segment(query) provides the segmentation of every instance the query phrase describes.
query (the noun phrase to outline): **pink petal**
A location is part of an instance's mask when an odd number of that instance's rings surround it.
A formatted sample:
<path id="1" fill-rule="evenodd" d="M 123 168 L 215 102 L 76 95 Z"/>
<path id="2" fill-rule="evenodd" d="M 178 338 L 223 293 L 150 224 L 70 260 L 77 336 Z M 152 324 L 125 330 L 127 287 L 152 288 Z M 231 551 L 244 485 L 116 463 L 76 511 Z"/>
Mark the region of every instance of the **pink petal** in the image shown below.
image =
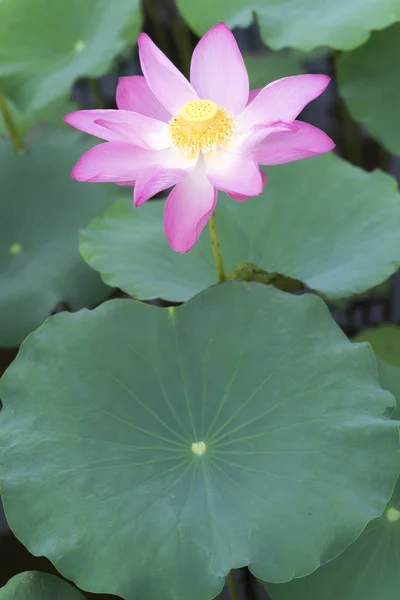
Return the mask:
<path id="1" fill-rule="evenodd" d="M 262 179 L 262 183 L 263 187 L 267 184 L 268 180 L 267 176 L 263 170 L 261 169 L 260 168 L 260 172 Z"/>
<path id="2" fill-rule="evenodd" d="M 169 243 L 174 250 L 181 253 L 185 253 L 193 246 L 212 213 L 217 200 L 217 191 L 208 180 L 205 173 L 204 165 L 201 160 L 194 171 L 177 184 L 167 198 L 164 214 L 164 223 L 166 235 Z"/>
<path id="3" fill-rule="evenodd" d="M 131 143 L 147 148 L 159 150 L 171 147 L 171 141 L 169 135 L 169 126 L 164 122 L 129 111 L 130 118 L 129 122 L 123 121 L 119 122 L 96 119 L 95 124 L 100 125 L 104 128 L 120 135 L 122 139 Z"/>
<path id="4" fill-rule="evenodd" d="M 258 89 L 250 90 L 248 98 L 247 104 L 249 104 L 255 99 L 262 89 L 263 88 L 256 88 Z"/>
<path id="5" fill-rule="evenodd" d="M 236 201 L 245 201 L 251 198 L 251 196 L 242 195 L 242 194 L 227 193 L 227 195 L 231 198 Z M 266 175 L 260 168 L 260 174 L 262 179 L 262 183 L 263 187 L 265 186 L 268 180 Z"/>
<path id="6" fill-rule="evenodd" d="M 259 169 L 251 154 L 232 154 L 225 151 L 218 154 L 205 157 L 207 176 L 210 182 L 217 188 L 230 194 L 250 197 L 258 195 L 263 191 L 263 183 L 261 174 Z"/>
<path id="7" fill-rule="evenodd" d="M 247 104 L 249 93 L 249 83 L 247 71 L 240 51 L 233 35 L 227 26 L 223 23 L 219 23 L 209 30 L 198 43 L 192 55 L 191 68 L 191 83 L 201 98 L 211 100 L 235 115 L 239 114 Z"/>
<path id="8" fill-rule="evenodd" d="M 143 203 L 156 194 L 175 185 L 180 182 L 183 178 L 189 174 L 189 170 L 179 169 L 168 169 L 157 167 L 151 167 L 143 171 L 136 180 L 134 191 L 134 206 L 138 206 Z"/>
<path id="9" fill-rule="evenodd" d="M 172 114 L 177 114 L 182 106 L 188 102 L 198 99 L 197 93 L 183 75 L 164 54 L 152 41 L 146 33 L 140 33 L 138 40 L 140 61 L 143 73 L 150 88 L 153 93 L 162 105 Z"/>
<path id="10" fill-rule="evenodd" d="M 65 121 L 74 127 L 80 130 L 105 140 L 113 142 L 128 142 L 145 147 L 160 149 L 171 146 L 168 133 L 168 125 L 158 120 L 129 111 L 119 110 L 82 110 L 73 112 L 64 117 Z"/>
<path id="11" fill-rule="evenodd" d="M 77 162 L 72 172 L 72 177 L 79 181 L 102 182 L 114 182 L 127 185 L 138 178 L 143 170 L 153 166 L 168 167 L 174 168 L 177 161 L 177 154 L 169 150 L 148 150 L 131 144 L 115 142 L 107 142 L 94 147 L 84 154 Z M 187 167 L 187 163 L 182 166 Z"/>
<path id="12" fill-rule="evenodd" d="M 145 77 L 140 76 L 119 77 L 116 95 L 116 102 L 119 109 L 131 111 L 166 122 L 170 122 L 171 115 L 157 99 L 147 84 Z"/>
<path id="13" fill-rule="evenodd" d="M 304 122 L 296 120 L 292 123 L 297 127 L 297 132 L 290 132 L 274 133 L 269 136 L 252 152 L 255 159 L 259 164 L 270 165 L 281 164 L 327 152 L 333 149 L 335 145 L 331 138 L 325 134 L 322 130 Z"/>
<path id="14" fill-rule="evenodd" d="M 226 192 L 229 197 L 234 200 L 239 202 L 248 200 L 253 196 L 248 196 L 240 194 L 230 193 Z"/>
<path id="15" fill-rule="evenodd" d="M 94 126 L 98 126 L 102 127 L 106 131 L 103 135 L 103 139 L 107 139 L 105 136 L 112 137 L 111 132 L 117 136 L 118 136 L 117 141 L 134 144 L 146 148 L 150 148 L 146 142 L 142 139 L 131 125 L 130 123 L 124 122 L 119 123 L 108 121 L 104 119 L 95 119 L 94 123 L 93 121 Z M 116 141 L 109 139 L 107 141 Z"/>
<path id="16" fill-rule="evenodd" d="M 240 153 L 252 152 L 254 148 L 256 148 L 271 134 L 283 132 L 294 132 L 298 130 L 298 127 L 293 123 L 278 122 L 268 125 L 259 125 L 252 128 L 246 137 L 242 140 L 237 148 Z"/>
<path id="17" fill-rule="evenodd" d="M 280 121 L 289 122 L 293 121 L 306 105 L 322 93 L 326 88 L 330 80 L 329 76 L 321 75 L 306 74 L 283 78 L 275 81 L 264 87 L 254 99 L 243 111 L 238 118 L 238 123 L 241 128 L 245 130 L 251 128 L 256 125 L 260 125 Z"/>
<path id="18" fill-rule="evenodd" d="M 95 110 L 81 110 L 72 112 L 64 117 L 64 121 L 79 130 L 108 141 L 126 141 L 126 135 L 121 136 L 121 133 L 114 132 L 107 129 L 95 122 L 97 120 L 117 121 L 124 121 L 125 111 L 102 109 L 97 109 Z"/>

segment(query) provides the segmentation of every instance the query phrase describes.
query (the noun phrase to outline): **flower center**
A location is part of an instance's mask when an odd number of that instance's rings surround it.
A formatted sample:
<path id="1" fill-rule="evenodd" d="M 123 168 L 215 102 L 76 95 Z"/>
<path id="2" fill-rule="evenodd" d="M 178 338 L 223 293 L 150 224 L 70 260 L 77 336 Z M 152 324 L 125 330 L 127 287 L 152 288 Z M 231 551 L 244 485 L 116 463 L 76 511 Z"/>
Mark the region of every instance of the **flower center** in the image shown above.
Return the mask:
<path id="1" fill-rule="evenodd" d="M 189 156 L 196 156 L 199 152 L 208 153 L 214 151 L 224 146 L 232 137 L 235 129 L 233 116 L 229 114 L 226 110 L 210 100 L 194 100 L 183 105 L 178 115 L 174 116 L 170 122 L 169 130 L 173 146 L 182 151 Z"/>

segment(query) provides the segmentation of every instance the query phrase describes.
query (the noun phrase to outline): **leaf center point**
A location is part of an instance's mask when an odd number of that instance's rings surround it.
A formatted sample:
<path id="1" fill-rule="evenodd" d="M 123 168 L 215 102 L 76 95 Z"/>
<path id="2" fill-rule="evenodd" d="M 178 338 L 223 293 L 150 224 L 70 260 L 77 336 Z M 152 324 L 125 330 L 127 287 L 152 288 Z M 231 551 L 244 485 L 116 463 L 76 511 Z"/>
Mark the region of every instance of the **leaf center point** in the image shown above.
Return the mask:
<path id="1" fill-rule="evenodd" d="M 200 456 L 201 455 L 203 455 L 206 450 L 206 444 L 202 441 L 198 442 L 194 442 L 191 447 L 193 453 Z"/>

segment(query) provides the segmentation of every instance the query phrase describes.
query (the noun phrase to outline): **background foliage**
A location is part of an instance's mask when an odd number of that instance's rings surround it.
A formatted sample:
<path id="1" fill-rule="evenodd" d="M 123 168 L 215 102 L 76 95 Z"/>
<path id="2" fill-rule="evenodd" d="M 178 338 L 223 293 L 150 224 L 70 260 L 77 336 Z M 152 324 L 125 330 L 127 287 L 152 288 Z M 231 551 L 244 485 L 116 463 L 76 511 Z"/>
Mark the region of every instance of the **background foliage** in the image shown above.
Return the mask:
<path id="1" fill-rule="evenodd" d="M 400 290 L 396 273 L 400 263 L 400 197 L 396 180 L 400 173 L 400 2 L 396 0 L 317 2 L 306 0 L 148 0 L 2 0 L 0 8 L 0 370 L 6 370 L 27 335 L 18 358 L 1 381 L 0 396 L 3 403 L 0 463 L 11 462 L 14 469 L 2 476 L 2 490 L 11 527 L 33 555 L 44 555 L 84 590 L 153 598 L 212 598 L 221 590 L 226 570 L 249 564 L 273 600 L 397 600 L 400 583 L 399 482 L 386 508 L 399 467 L 396 424 L 385 420 L 400 394 Z M 258 283 L 231 283 L 209 289 L 216 280 L 207 230 L 190 253 L 181 257 L 168 247 L 162 229 L 162 198 L 133 211 L 127 192 L 109 184 L 78 184 L 69 178 L 76 159 L 96 141 L 66 128 L 61 117 L 75 108 L 113 107 L 118 75 L 139 74 L 136 39 L 144 29 L 186 74 L 197 37 L 221 19 L 232 27 L 247 60 L 252 89 L 275 79 L 304 72 L 325 72 L 334 78 L 327 92 L 304 111 L 302 118 L 324 129 L 337 143 L 336 154 L 266 169 L 269 181 L 262 196 L 240 204 L 221 196 L 217 211 L 223 253 L 230 279 L 256 279 Z M 30 557 L 6 528 L 0 540 L 10 560 L 5 561 L 0 599 L 77 600 L 91 595 L 56 577 L 32 571 L 54 569 L 49 562 Z M 189 447 L 209 430 L 222 437 L 208 462 L 199 462 Z M 271 438 L 260 437 L 257 457 L 247 455 L 246 436 L 259 435 L 266 405 Z M 149 302 L 163 306 L 190 301 L 173 312 L 147 306 Z M 378 371 L 370 349 L 352 342 L 369 342 L 379 359 Z M 170 472 L 159 457 L 168 445 Z M 249 570 L 240 570 L 249 585 L 244 591 L 250 598 Z M 369 479 L 362 468 L 367 462 L 373 475 Z M 261 475 L 272 478 L 262 491 Z M 188 533 L 203 543 L 201 552 Z M 246 420 L 229 420 L 238 411 Z M 367 414 L 371 428 L 360 427 Z M 344 463 L 346 482 L 338 481 Z M 256 398 L 243 409 L 243 398 Z M 341 432 L 350 419 L 352 431 Z"/>

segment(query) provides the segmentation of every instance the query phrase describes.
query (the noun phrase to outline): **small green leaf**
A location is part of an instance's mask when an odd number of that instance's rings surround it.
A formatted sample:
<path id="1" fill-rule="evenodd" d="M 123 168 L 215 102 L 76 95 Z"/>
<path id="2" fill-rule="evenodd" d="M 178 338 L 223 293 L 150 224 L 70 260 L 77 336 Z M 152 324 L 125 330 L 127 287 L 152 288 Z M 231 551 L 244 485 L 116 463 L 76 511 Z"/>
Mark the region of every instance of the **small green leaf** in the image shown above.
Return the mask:
<path id="1" fill-rule="evenodd" d="M 91 218 L 103 211 L 115 197 L 113 187 L 105 185 L 90 186 L 73 181 L 70 176 L 71 169 L 80 155 L 90 147 L 89 141 L 81 133 L 44 128 L 36 132 L 37 136 L 29 139 L 27 154 L 18 155 L 7 140 L 0 140 L 0 190 L 0 347 L 17 345 L 48 316 L 58 303 L 65 302 L 75 309 L 97 302 L 105 298 L 109 291 L 101 282 L 99 277 L 86 266 L 79 255 L 78 246 L 79 229 L 85 226 Z"/>
<path id="2" fill-rule="evenodd" d="M 333 2 L 325 2 L 313 0 L 249 0 L 232 0 L 228 2 L 224 0 L 176 0 L 185 19 L 198 35 L 202 35 L 217 22 L 225 21 L 229 27 L 248 26 L 251 22 L 255 13 L 262 37 L 267 45 L 275 49 L 291 47 L 309 51 L 321 45 L 344 50 L 355 48 L 366 41 L 371 31 L 385 28 L 400 19 L 400 4 L 394 0 L 341 0 Z"/>
<path id="3" fill-rule="evenodd" d="M 84 600 L 85 598 L 79 591 L 69 584 L 53 575 L 36 572 L 24 572 L 13 577 L 5 586 L 0 589 L 0 600 Z"/>
<path id="4" fill-rule="evenodd" d="M 131 36 L 133 23 L 135 23 L 135 35 L 130 38 L 131 45 L 135 43 L 140 24 L 139 0 L 122 0 L 112 3 L 107 0 L 43 0 L 39 3 L 26 0 L 0 1 L 0 89 L 24 111 L 36 111 L 69 90 L 74 80 L 81 76 L 94 76 L 102 74 L 107 68 L 111 60 L 125 48 L 124 30 L 128 27 Z"/>
<path id="5" fill-rule="evenodd" d="M 342 54 L 338 61 L 338 76 L 340 93 L 344 99 L 354 119 L 365 124 L 370 134 L 380 142 L 392 153 L 400 155 L 400 113 L 399 109 L 400 99 L 400 71 L 398 67 L 400 59 L 400 23 L 386 30 L 374 33 L 366 44 L 353 52 Z"/>
<path id="6" fill-rule="evenodd" d="M 353 341 L 358 342 L 369 342 L 374 350 L 375 354 L 385 361 L 385 362 L 395 366 L 400 367 L 400 326 L 385 324 L 378 327 L 367 329 L 355 336 Z"/>
<path id="7" fill-rule="evenodd" d="M 387 504 L 398 469 L 398 428 L 389 418 L 394 398 L 379 387 L 375 360 L 368 345 L 351 344 L 333 321 L 323 301 L 312 295 L 297 297 L 261 284 L 231 282 L 213 287 L 179 308 L 162 309 L 130 300 L 112 300 L 93 310 L 52 316 L 24 342 L 17 358 L 1 380 L 0 393 L 5 407 L 1 417 L 2 494 L 10 527 L 34 555 L 47 555 L 61 573 L 84 589 L 121 595 L 127 600 L 143 597 L 149 600 L 208 600 L 219 594 L 228 570 L 249 564 L 255 575 L 265 580 L 281 581 L 307 574 L 342 551 Z"/>
<path id="8" fill-rule="evenodd" d="M 396 399 L 397 402 L 396 407 L 392 416 L 393 419 L 400 420 L 400 369 L 389 364 L 382 360 L 378 359 L 378 365 L 379 377 L 381 384 L 381 386 L 391 392 Z M 400 460 L 399 462 L 399 472 L 400 470 Z"/>
<path id="9" fill-rule="evenodd" d="M 400 420 L 400 327 L 396 325 L 383 324 L 378 327 L 366 329 L 353 338 L 353 342 L 368 342 L 379 359 L 378 362 L 380 381 L 382 386 L 390 391 L 398 401 L 393 418 Z"/>
<path id="10" fill-rule="evenodd" d="M 221 194 L 216 211 L 226 273 L 230 273 L 241 263 L 253 263 L 268 273 L 276 273 L 301 282 L 332 299 L 336 299 L 360 293 L 386 280 L 400 266 L 400 197 L 395 180 L 382 172 L 366 173 L 332 154 L 267 169 L 269 181 L 262 195 L 240 203 L 234 201 Z M 208 230 L 204 231 L 192 250 L 185 255 L 178 255 L 168 246 L 163 229 L 163 202 L 152 202 L 133 210 L 131 200 L 118 202 L 105 216 L 92 222 L 81 236 L 81 254 L 93 268 L 100 271 L 105 282 L 141 299 L 160 298 L 177 302 L 184 301 L 215 282 L 216 276 Z"/>
<path id="11" fill-rule="evenodd" d="M 360 537 L 337 558 L 319 569 L 309 576 L 280 585 L 266 584 L 267 590 L 273 600 L 296 600 L 300 599 L 315 600 L 398 600 L 400 587 L 400 478 L 395 488 L 393 495 L 382 516 L 370 523 Z M 382 387 L 390 391 L 397 398 L 397 408 L 392 418 L 400 419 L 400 370 L 379 360 L 379 376 Z M 363 335 L 363 341 L 370 341 L 378 353 L 382 347 L 375 348 L 375 338 L 370 332 Z M 400 471 L 400 457 L 398 461 Z"/>

